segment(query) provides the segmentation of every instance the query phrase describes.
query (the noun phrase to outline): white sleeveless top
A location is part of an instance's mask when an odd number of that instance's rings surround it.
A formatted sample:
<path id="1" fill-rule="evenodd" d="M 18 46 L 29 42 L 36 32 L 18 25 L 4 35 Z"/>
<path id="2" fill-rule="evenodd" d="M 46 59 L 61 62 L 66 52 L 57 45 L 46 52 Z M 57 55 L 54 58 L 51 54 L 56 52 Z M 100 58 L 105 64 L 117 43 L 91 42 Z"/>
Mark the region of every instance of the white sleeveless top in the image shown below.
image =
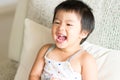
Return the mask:
<path id="1" fill-rule="evenodd" d="M 81 74 L 77 72 L 76 72 L 72 69 L 70 61 L 73 57 L 74 56 L 77 54 L 78 54 L 82 51 L 81 50 L 76 53 L 66 60 L 67 61 L 61 62 L 49 59 L 48 57 L 47 59 L 47 54 L 56 47 L 55 46 L 54 44 L 53 46 L 49 48 L 45 55 L 45 66 L 43 72 L 41 76 L 41 80 L 49 80 L 53 77 L 57 78 L 57 80 L 83 80 L 81 78 Z"/>

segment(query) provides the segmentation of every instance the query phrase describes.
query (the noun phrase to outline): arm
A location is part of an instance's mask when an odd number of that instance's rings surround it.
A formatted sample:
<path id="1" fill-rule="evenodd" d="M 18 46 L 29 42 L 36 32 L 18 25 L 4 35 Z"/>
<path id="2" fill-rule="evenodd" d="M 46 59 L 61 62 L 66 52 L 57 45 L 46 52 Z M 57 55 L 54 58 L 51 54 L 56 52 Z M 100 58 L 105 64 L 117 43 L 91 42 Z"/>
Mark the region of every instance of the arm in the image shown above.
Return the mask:
<path id="1" fill-rule="evenodd" d="M 82 64 L 82 77 L 83 79 L 81 80 L 98 80 L 97 71 L 97 67 L 96 62 L 93 56 L 87 53 L 87 55 L 86 53 L 83 57 Z"/>
<path id="2" fill-rule="evenodd" d="M 34 63 L 30 73 L 29 76 L 29 80 L 40 80 L 40 77 L 42 73 L 44 66 L 45 62 L 44 64 L 44 56 L 46 52 L 50 45 L 47 45 L 43 46 L 40 50 Z"/>

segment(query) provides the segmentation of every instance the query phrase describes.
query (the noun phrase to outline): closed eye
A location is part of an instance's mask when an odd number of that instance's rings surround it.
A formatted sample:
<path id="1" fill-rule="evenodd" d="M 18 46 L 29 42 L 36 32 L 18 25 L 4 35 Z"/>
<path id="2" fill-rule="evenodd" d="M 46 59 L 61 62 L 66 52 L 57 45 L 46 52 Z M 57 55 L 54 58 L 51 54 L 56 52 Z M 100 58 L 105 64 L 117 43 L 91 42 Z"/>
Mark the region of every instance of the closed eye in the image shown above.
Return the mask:
<path id="1" fill-rule="evenodd" d="M 67 26 L 74 26 L 71 24 L 67 24 Z"/>
<path id="2" fill-rule="evenodd" d="M 60 20 L 56 18 L 55 19 L 53 22 L 55 24 L 60 24 Z"/>
<path id="3" fill-rule="evenodd" d="M 54 24 L 60 24 L 60 22 L 54 22 Z"/>

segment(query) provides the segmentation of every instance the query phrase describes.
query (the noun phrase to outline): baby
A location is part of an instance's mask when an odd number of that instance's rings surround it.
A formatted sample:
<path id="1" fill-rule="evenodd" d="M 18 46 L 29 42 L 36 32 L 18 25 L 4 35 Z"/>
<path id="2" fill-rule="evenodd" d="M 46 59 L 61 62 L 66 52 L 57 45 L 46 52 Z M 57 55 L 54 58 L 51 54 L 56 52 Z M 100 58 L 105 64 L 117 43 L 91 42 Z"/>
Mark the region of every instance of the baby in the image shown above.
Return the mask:
<path id="1" fill-rule="evenodd" d="M 55 43 L 56 44 L 47 44 L 42 47 L 39 52 L 31 71 L 29 76 L 29 80 L 97 80 L 97 69 L 95 60 L 92 55 L 91 55 L 81 47 L 81 45 L 87 38 L 93 30 L 94 28 L 94 17 L 90 7 L 81 1 L 77 0 L 67 0 L 69 1 L 64 1 L 58 5 L 55 9 L 54 13 L 52 29 L 52 36 Z"/>

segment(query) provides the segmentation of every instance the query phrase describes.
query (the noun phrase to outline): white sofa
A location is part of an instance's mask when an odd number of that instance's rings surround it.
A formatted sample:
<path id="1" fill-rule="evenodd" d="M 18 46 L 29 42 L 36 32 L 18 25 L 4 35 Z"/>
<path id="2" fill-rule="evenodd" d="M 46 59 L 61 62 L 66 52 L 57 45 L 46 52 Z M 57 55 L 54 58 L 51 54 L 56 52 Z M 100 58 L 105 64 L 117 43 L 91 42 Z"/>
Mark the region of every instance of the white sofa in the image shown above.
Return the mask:
<path id="1" fill-rule="evenodd" d="M 9 57 L 14 60 L 18 61 L 20 63 L 18 69 L 17 74 L 16 72 L 15 80 L 26 80 L 28 79 L 28 75 L 33 63 L 36 56 L 37 52 L 42 45 L 48 42 L 52 42 L 50 35 L 50 30 L 54 7 L 62 1 L 64 0 L 54 0 L 56 1 L 50 0 L 21 0 L 18 6 L 16 14 L 15 19 L 12 30 L 10 42 L 9 51 Z M 94 31 L 90 36 L 86 42 L 82 45 L 87 51 L 95 57 L 98 65 L 98 71 L 99 75 L 98 76 L 99 80 L 120 80 L 120 75 L 119 77 L 120 72 L 120 68 L 119 70 L 120 64 L 120 39 L 119 40 L 120 34 L 120 23 L 119 25 L 120 17 L 120 7 L 119 0 L 82 0 L 85 2 L 90 5 L 93 9 L 93 12 L 95 16 L 96 23 L 96 27 Z M 48 37 L 49 35 L 49 39 Z"/>

